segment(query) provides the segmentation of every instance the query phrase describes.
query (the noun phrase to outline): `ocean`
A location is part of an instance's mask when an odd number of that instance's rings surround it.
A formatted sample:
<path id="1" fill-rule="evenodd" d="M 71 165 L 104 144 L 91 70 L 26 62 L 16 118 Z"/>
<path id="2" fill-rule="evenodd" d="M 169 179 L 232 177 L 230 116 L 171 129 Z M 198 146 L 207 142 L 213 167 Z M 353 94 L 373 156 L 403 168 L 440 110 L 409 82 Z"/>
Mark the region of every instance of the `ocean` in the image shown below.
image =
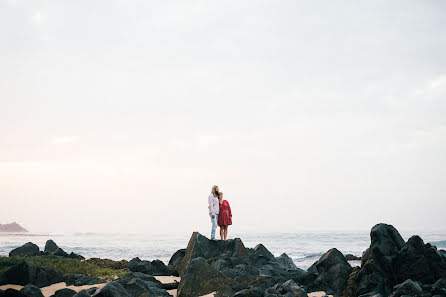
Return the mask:
<path id="1" fill-rule="evenodd" d="M 52 239 L 62 248 L 69 253 L 73 251 L 87 258 L 97 257 L 118 260 L 124 259 L 129 260 L 135 257 L 145 260 L 151 260 L 158 259 L 167 264 L 172 254 L 179 249 L 186 248 L 190 236 L 127 234 L 68 233 L 42 233 L 38 234 L 28 233 L 0 233 L 0 256 L 7 256 L 11 250 L 30 241 L 38 245 L 42 251 L 47 240 Z M 361 256 L 363 251 L 370 245 L 369 231 L 362 232 L 312 232 L 290 233 L 246 234 L 233 234 L 230 238 L 240 237 L 244 243 L 246 247 L 253 247 L 261 243 L 276 256 L 286 252 L 299 268 L 306 269 L 319 259 L 321 255 L 331 248 L 336 248 L 344 254 L 352 254 L 356 256 Z M 400 232 L 406 241 L 413 234 L 419 234 L 424 241 L 436 245 L 438 249 L 446 249 L 446 233 L 422 233 Z M 360 265 L 360 261 L 350 261 L 352 266 Z"/>

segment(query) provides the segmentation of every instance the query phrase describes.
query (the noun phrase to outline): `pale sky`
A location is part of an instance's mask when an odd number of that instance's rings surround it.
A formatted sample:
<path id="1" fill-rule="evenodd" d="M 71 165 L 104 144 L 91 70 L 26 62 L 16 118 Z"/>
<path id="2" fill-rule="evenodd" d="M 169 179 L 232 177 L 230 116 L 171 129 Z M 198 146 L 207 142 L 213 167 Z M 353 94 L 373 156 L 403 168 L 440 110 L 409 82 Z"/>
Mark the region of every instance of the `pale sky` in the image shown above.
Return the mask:
<path id="1" fill-rule="evenodd" d="M 376 223 L 387 222 L 402 230 L 446 230 L 446 1 L 411 1 L 146 1 L 110 0 L 85 1 L 51 0 L 0 0 L 0 223 L 17 221 L 33 232 L 96 232 L 185 233 L 197 230 L 209 235 L 210 222 L 207 210 L 207 197 L 213 184 L 218 184 L 232 207 L 234 224 L 229 232 L 291 232 L 305 230 L 368 230 Z"/>

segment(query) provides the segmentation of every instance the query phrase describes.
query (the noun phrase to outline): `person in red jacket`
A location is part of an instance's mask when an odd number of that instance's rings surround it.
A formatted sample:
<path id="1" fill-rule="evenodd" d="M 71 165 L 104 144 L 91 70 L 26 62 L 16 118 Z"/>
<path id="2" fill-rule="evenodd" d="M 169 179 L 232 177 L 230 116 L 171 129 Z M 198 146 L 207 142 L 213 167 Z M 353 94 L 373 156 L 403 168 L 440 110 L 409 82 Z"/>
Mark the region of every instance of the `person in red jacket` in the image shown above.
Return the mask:
<path id="1" fill-rule="evenodd" d="M 219 211 L 218 222 L 218 226 L 220 226 L 220 234 L 221 240 L 227 240 L 228 226 L 232 224 L 232 214 L 230 206 L 227 200 L 223 200 L 223 193 L 219 192 L 218 196 L 219 200 Z"/>

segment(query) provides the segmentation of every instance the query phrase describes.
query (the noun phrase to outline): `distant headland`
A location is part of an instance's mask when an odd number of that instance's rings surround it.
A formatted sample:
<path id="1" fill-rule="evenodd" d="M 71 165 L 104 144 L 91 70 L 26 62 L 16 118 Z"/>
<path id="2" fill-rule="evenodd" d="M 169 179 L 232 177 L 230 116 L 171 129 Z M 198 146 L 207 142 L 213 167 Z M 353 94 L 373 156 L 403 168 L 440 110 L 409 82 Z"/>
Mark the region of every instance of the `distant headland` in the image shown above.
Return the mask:
<path id="1" fill-rule="evenodd" d="M 24 228 L 17 223 L 15 222 L 7 224 L 0 224 L 0 232 L 30 232 Z"/>

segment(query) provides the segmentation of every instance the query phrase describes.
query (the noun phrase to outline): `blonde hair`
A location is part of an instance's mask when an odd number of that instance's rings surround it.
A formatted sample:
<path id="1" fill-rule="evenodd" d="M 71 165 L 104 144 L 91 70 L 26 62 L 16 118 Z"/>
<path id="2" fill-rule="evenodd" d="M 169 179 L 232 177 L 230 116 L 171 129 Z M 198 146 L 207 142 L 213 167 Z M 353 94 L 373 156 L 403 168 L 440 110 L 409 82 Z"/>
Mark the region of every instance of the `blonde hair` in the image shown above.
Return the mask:
<path id="1" fill-rule="evenodd" d="M 212 188 L 211 192 L 214 197 L 218 198 L 219 196 L 219 192 L 217 190 L 218 186 L 216 185 L 215 184 Z"/>

